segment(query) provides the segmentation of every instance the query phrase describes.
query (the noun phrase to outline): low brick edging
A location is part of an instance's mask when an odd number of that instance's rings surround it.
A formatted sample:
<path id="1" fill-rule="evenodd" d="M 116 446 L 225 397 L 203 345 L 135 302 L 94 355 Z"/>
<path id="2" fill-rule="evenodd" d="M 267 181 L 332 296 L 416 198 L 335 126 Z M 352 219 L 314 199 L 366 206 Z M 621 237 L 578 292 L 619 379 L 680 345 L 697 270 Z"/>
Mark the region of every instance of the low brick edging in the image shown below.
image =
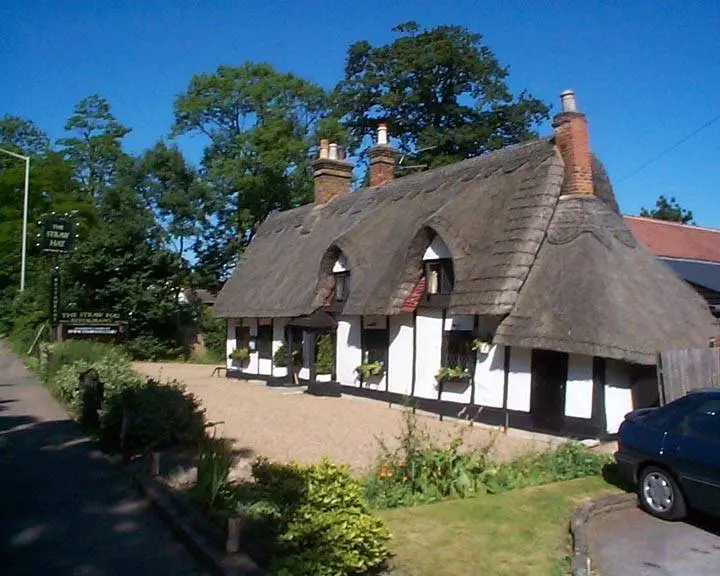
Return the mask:
<path id="1" fill-rule="evenodd" d="M 638 503 L 636 494 L 632 493 L 605 496 L 597 498 L 584 503 L 574 512 L 570 522 L 570 530 L 573 544 L 572 563 L 572 576 L 591 576 L 591 565 L 587 534 L 587 528 L 590 520 L 599 516 L 618 511 L 636 507 Z"/>
<path id="2" fill-rule="evenodd" d="M 172 495 L 162 478 L 156 479 L 140 471 L 132 465 L 124 465 L 122 469 L 136 488 L 140 490 L 149 500 L 155 510 L 175 534 L 177 538 L 183 542 L 194 556 L 218 576 L 271 576 L 244 553 L 230 554 L 223 551 L 212 541 L 217 539 L 205 535 L 196 527 L 200 524 L 205 524 L 203 533 L 212 534 L 216 533 L 198 513 L 193 513 L 179 503 L 176 496 Z"/>

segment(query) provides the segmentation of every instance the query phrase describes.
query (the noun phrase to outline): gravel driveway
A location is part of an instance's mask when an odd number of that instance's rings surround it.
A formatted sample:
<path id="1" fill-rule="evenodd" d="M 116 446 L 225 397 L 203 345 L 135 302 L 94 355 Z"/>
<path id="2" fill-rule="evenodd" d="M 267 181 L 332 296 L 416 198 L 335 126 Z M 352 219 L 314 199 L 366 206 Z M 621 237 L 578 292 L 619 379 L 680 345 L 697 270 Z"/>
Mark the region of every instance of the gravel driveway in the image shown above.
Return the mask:
<path id="1" fill-rule="evenodd" d="M 172 363 L 136 363 L 136 369 L 149 376 L 163 380 L 176 379 L 184 383 L 189 391 L 201 399 L 209 421 L 224 423 L 218 427 L 221 434 L 234 439 L 236 448 L 242 456 L 236 467 L 236 474 L 244 475 L 253 456 L 257 454 L 284 461 L 293 459 L 302 462 L 315 462 L 325 455 L 335 461 L 348 464 L 357 472 L 363 472 L 371 467 L 378 453 L 378 437 L 391 443 L 400 430 L 403 413 L 402 407 L 389 408 L 387 403 L 347 396 L 339 398 L 310 396 L 292 388 L 267 387 L 263 382 L 211 377 L 213 366 Z M 438 416 L 420 415 L 420 420 L 436 438 L 446 438 L 464 428 L 468 445 L 485 444 L 495 437 L 492 453 L 495 458 L 504 459 L 532 450 L 545 449 L 559 440 L 520 432 L 498 433 L 483 425 L 470 426 L 453 421 L 439 421 Z"/>
<path id="2" fill-rule="evenodd" d="M 699 517 L 691 523 L 663 521 L 653 517 L 637 508 L 610 514 L 598 520 L 591 521 L 588 533 L 588 539 L 593 560 L 603 576 L 707 576 L 720 573 L 720 524 L 717 520 Z"/>

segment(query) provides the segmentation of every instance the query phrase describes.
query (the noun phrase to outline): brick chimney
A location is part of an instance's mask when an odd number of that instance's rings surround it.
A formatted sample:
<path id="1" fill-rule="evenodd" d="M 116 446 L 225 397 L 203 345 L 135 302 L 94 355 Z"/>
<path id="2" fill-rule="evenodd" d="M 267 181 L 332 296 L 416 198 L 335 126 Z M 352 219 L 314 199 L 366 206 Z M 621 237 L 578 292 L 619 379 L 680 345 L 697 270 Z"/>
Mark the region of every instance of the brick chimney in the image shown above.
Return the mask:
<path id="1" fill-rule="evenodd" d="M 398 151 L 394 148 L 388 145 L 387 134 L 387 126 L 384 122 L 378 125 L 377 134 L 377 142 L 375 146 L 368 150 L 368 155 L 370 159 L 369 166 L 369 187 L 379 186 L 394 179 L 394 172 Z"/>
<path id="2" fill-rule="evenodd" d="M 586 116 L 576 110 L 575 93 L 571 90 L 565 90 L 560 94 L 561 100 L 561 112 L 553 118 L 552 123 L 555 133 L 555 142 L 559 149 L 565 163 L 565 176 L 562 190 L 562 194 L 594 195 L 592 176 L 592 162 L 588 140 Z"/>
<path id="3" fill-rule="evenodd" d="M 335 143 L 331 143 L 326 139 L 321 139 L 319 157 L 313 164 L 314 174 L 314 181 L 315 205 L 327 204 L 335 197 L 347 194 L 350 190 L 353 165 L 345 160 L 344 150 Z"/>

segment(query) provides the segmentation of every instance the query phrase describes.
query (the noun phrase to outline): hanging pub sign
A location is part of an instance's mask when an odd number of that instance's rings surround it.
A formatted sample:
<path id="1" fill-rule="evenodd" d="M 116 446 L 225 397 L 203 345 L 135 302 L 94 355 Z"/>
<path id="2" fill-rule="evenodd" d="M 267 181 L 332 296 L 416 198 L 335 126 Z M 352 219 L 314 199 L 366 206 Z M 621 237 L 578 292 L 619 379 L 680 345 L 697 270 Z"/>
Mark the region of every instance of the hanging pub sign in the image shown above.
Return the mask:
<path id="1" fill-rule="evenodd" d="M 74 219 L 66 215 L 52 215 L 47 217 L 41 222 L 40 247 L 43 252 L 68 253 L 73 251 L 75 247 L 76 231 L 76 223 Z"/>
<path id="2" fill-rule="evenodd" d="M 104 311 L 62 311 L 60 314 L 60 323 L 63 324 L 101 325 L 115 325 L 124 323 L 127 321 L 122 313 L 118 312 Z"/>

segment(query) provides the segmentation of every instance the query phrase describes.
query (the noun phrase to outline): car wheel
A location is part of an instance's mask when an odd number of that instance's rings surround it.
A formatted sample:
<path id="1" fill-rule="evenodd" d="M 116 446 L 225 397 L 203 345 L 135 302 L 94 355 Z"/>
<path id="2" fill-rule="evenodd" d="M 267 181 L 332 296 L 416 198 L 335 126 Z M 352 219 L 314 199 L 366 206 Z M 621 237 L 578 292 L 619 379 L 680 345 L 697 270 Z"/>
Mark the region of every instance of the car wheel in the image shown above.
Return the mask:
<path id="1" fill-rule="evenodd" d="M 655 466 L 648 466 L 642 470 L 638 484 L 638 493 L 640 504 L 645 511 L 659 518 L 667 520 L 676 520 L 684 518 L 687 512 L 684 498 L 678 485 L 669 472 L 662 468 Z"/>

